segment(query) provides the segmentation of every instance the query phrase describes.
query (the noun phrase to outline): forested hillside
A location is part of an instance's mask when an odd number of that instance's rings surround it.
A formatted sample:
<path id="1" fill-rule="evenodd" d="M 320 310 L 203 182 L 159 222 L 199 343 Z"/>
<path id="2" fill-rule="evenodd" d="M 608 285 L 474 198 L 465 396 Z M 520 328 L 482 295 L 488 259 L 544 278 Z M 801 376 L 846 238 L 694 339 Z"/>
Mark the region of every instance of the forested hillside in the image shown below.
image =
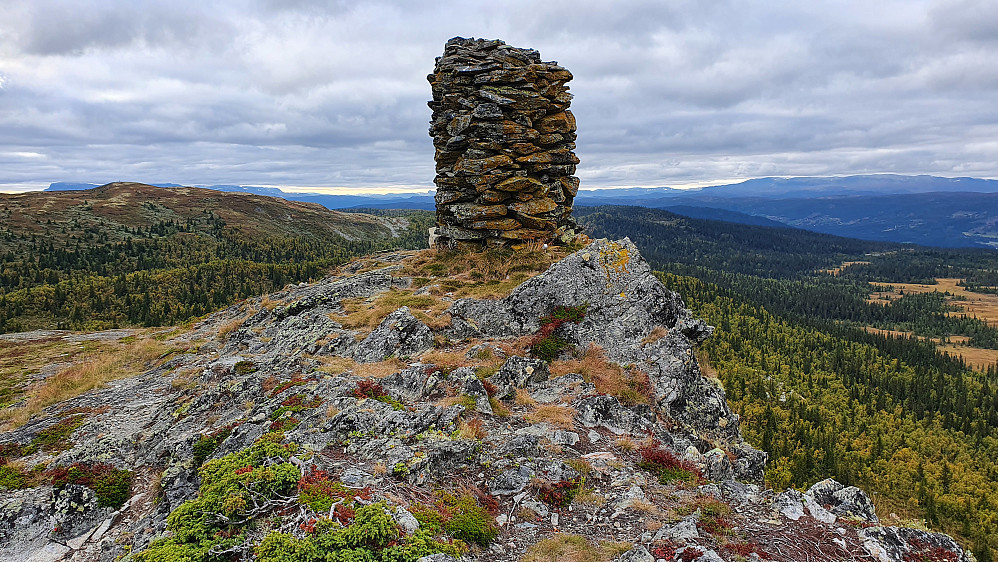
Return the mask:
<path id="1" fill-rule="evenodd" d="M 128 325 L 153 326 L 181 322 L 228 305 L 235 300 L 268 292 L 292 282 L 316 279 L 349 258 L 388 248 L 426 246 L 426 231 L 433 217 L 430 213 L 377 211 L 378 215 L 330 211 L 318 205 L 253 195 L 189 188 L 157 188 L 141 184 L 111 184 L 91 190 L 0 195 L 0 333 L 39 328 L 95 329 Z"/>
<path id="2" fill-rule="evenodd" d="M 979 560 L 992 560 L 998 528 L 998 367 L 973 371 L 959 358 L 940 353 L 932 342 L 914 337 L 871 334 L 861 326 L 892 327 L 927 334 L 965 334 L 981 346 L 995 345 L 995 329 L 979 319 L 948 315 L 940 294 L 908 295 L 887 305 L 867 301 L 875 281 L 928 280 L 941 275 L 991 281 L 998 265 L 995 252 L 939 250 L 862 242 L 789 229 L 773 229 L 687 218 L 665 212 L 639 208 L 601 207 L 576 210 L 592 237 L 631 237 L 670 287 L 680 292 L 690 308 L 718 328 L 702 349 L 723 384 L 733 408 L 742 416 L 745 437 L 772 455 L 766 476 L 774 487 L 803 486 L 827 476 L 874 491 L 885 512 L 924 518 L 931 526 L 961 535 L 974 547 Z M 837 276 L 826 272 L 848 260 L 870 262 L 836 270 Z"/>

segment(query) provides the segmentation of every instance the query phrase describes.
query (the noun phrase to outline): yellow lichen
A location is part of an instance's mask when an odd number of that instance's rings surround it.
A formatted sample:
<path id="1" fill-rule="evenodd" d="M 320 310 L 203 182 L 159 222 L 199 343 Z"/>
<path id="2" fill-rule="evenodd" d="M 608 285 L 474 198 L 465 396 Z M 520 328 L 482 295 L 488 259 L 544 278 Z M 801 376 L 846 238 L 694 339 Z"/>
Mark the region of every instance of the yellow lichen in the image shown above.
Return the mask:
<path id="1" fill-rule="evenodd" d="M 628 249 L 615 242 L 608 242 L 605 247 L 600 249 L 598 257 L 598 261 L 606 276 L 606 282 L 608 287 L 612 285 L 617 279 L 628 272 L 627 268 L 630 258 Z"/>

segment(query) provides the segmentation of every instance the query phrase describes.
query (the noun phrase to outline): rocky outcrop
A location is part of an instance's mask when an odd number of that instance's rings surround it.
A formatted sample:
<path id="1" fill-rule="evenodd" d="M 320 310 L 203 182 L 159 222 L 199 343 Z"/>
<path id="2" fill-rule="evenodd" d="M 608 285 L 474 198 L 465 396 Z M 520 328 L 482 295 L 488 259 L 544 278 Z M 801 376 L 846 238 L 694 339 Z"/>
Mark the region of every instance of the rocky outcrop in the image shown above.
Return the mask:
<path id="1" fill-rule="evenodd" d="M 131 472 L 130 498 L 115 507 L 100 504 L 99 491 L 78 483 L 44 483 L 22 490 L 0 490 L 0 560 L 125 561 L 180 534 L 168 521 L 204 498 L 205 484 L 223 472 L 239 485 L 231 493 L 255 504 L 252 510 L 241 508 L 238 498 L 194 517 L 208 527 L 199 540 L 238 559 L 255 559 L 265 538 L 279 531 L 287 542 L 309 539 L 321 519 L 337 530 L 370 504 L 383 502 L 402 543 L 417 539 L 428 509 L 443 517 L 473 505 L 475 530 L 488 525 L 499 535 L 466 551 L 461 559 L 514 562 L 541 539 L 569 534 L 628 543 L 620 560 L 733 560 L 752 559 L 902 561 L 937 556 L 968 562 L 973 559 L 946 535 L 879 525 L 872 503 L 861 490 L 826 479 L 804 493 L 791 489 L 777 495 L 761 486 L 766 456 L 741 440 L 738 417 L 728 409 L 721 386 L 701 375 L 693 348 L 712 332 L 686 310 L 680 298 L 660 283 L 627 239 L 597 242 L 560 261 L 498 300 L 458 299 L 450 308 L 451 325 L 435 332 L 403 307 L 388 315 L 369 335 L 340 325 L 344 299 L 362 300 L 412 285 L 397 264 L 406 255 L 382 256 L 384 267 L 294 287 L 214 314 L 174 341 L 192 341 L 197 348 L 138 376 L 124 379 L 52 407 L 22 427 L 0 435 L 3 451 L 21 450 L 15 464 L 38 477 L 54 467 L 102 466 Z M 596 349 L 607 372 L 648 376 L 637 396 L 611 389 L 578 360 Z M 560 306 L 567 315 L 553 331 L 568 347 L 549 361 L 533 356 L 521 343 L 542 333 Z M 62 450 L 36 450 L 26 446 L 66 415 L 83 416 Z M 259 474 L 269 482 L 291 472 L 290 485 L 269 499 L 241 481 Z M 320 507 L 302 498 L 311 478 L 331 497 Z M 231 459 L 267 443 L 271 452 L 252 461 Z M 729 549 L 734 537 L 745 540 L 741 552 Z M 440 552 L 425 560 L 455 560 Z"/>
<path id="2" fill-rule="evenodd" d="M 570 217 L 573 201 L 580 185 L 574 174 L 579 160 L 575 155 L 576 121 L 569 108 L 572 97 L 566 85 L 573 75 L 555 62 L 542 62 L 538 51 L 511 47 L 500 41 L 454 38 L 447 42 L 443 56 L 437 58 L 433 74 L 428 75 L 432 90 L 430 135 L 435 146 L 437 226 L 432 238 L 436 244 L 450 247 L 468 245 L 501 245 L 527 240 L 549 241 L 556 236 L 571 237 L 574 224 Z"/>
<path id="3" fill-rule="evenodd" d="M 705 438 L 740 443 L 738 416 L 730 411 L 720 385 L 703 377 L 694 354 L 694 347 L 711 334 L 713 328 L 692 317 L 677 294 L 664 287 L 629 239 L 615 241 L 601 240 L 553 265 L 548 271 L 527 281 L 505 298 L 497 301 L 466 299 L 457 302 L 449 309 L 452 319 L 452 334 L 457 337 L 510 337 L 536 333 L 541 327 L 541 320 L 557 307 L 585 305 L 585 316 L 579 323 L 563 324 L 560 336 L 581 350 L 594 344 L 605 350 L 609 359 L 621 364 L 632 364 L 649 374 L 654 390 L 656 411 L 673 420 L 692 433 Z M 598 407 L 612 414 L 617 419 L 624 415 L 619 405 Z M 764 454 L 756 452 L 763 461 L 748 463 L 759 468 L 764 462 Z M 660 338 L 651 337 L 656 328 L 662 334 Z"/>
<path id="4" fill-rule="evenodd" d="M 423 323 L 413 316 L 407 307 L 401 307 L 387 316 L 371 334 L 360 343 L 354 353 L 354 359 L 360 362 L 365 363 L 382 361 L 390 357 L 407 357 L 416 355 L 430 348 L 433 342 L 433 335 L 430 329 Z"/>
<path id="5" fill-rule="evenodd" d="M 950 536 L 915 529 L 898 527 L 874 527 L 861 530 L 859 534 L 871 556 L 880 562 L 907 562 L 911 560 L 942 560 L 956 562 L 973 562 L 973 555 L 965 551 Z"/>

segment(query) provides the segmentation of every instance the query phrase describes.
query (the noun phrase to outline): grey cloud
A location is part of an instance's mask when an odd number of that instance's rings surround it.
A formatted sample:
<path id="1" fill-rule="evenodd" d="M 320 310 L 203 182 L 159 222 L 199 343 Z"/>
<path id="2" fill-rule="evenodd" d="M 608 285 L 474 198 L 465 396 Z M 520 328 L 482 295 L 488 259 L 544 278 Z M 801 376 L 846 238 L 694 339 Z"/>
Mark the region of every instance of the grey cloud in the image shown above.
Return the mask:
<path id="1" fill-rule="evenodd" d="M 653 185 L 768 175 L 839 174 L 880 171 L 998 176 L 993 138 L 998 138 L 998 78 L 995 3 L 982 0 L 853 3 L 752 1 L 744 2 L 554 0 L 542 3 L 520 0 L 478 6 L 456 0 L 438 2 L 305 0 L 201 1 L 97 0 L 1 2 L 5 16 L 0 27 L 0 137 L 0 162 L 7 182 L 135 180 L 290 185 L 431 185 L 433 150 L 427 133 L 429 87 L 425 79 L 446 40 L 455 35 L 501 38 L 513 44 L 538 49 L 545 60 L 558 60 L 575 74 L 573 110 L 579 119 L 578 149 L 584 186 Z"/>

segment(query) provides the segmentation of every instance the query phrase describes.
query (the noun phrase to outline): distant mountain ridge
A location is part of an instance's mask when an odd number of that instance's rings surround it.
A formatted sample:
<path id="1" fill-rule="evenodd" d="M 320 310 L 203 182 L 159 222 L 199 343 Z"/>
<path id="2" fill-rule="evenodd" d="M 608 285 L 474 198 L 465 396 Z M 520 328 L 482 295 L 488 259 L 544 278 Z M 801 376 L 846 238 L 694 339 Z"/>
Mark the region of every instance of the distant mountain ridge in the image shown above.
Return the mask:
<path id="1" fill-rule="evenodd" d="M 759 178 L 737 183 L 689 189 L 663 187 L 580 190 L 575 202 L 576 206 L 631 205 L 669 209 L 684 215 L 741 223 L 772 226 L 777 223 L 824 233 L 864 239 L 949 247 L 979 247 L 998 248 L 998 180 L 965 177 L 951 178 L 923 175 L 876 174 L 836 177 Z M 211 185 L 204 188 L 227 192 L 240 192 L 319 204 L 329 209 L 435 209 L 434 193 L 338 195 L 286 192 L 278 188 L 228 185 Z M 96 188 L 95 183 L 52 183 L 46 192 Z M 175 184 L 155 184 L 161 187 L 180 187 Z"/>

